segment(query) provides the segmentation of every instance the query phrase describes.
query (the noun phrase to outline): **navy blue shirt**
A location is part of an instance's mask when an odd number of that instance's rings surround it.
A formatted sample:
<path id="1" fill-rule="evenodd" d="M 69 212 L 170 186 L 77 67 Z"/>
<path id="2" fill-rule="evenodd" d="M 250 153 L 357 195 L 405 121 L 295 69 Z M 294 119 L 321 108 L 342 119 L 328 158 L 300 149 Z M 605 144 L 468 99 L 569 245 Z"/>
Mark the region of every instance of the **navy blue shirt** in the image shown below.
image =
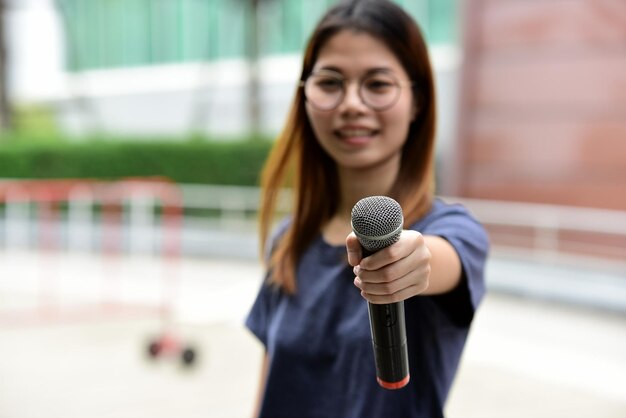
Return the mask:
<path id="1" fill-rule="evenodd" d="M 246 325 L 264 344 L 269 356 L 268 375 L 260 412 L 262 418 L 361 418 L 442 417 L 444 405 L 458 365 L 474 313 L 485 292 L 483 273 L 489 241 L 483 228 L 461 205 L 448 205 L 436 199 L 429 213 L 409 228 L 427 235 L 437 235 L 450 242 L 460 257 L 463 273 L 461 284 L 451 292 L 442 295 L 413 297 L 405 300 L 405 307 L 410 373 L 410 383 L 400 390 L 386 390 L 377 384 L 366 302 L 353 284 L 354 275 L 347 261 L 345 246 L 331 246 L 319 237 L 311 244 L 297 266 L 297 291 L 295 295 L 288 295 L 264 282 L 247 318 Z"/>

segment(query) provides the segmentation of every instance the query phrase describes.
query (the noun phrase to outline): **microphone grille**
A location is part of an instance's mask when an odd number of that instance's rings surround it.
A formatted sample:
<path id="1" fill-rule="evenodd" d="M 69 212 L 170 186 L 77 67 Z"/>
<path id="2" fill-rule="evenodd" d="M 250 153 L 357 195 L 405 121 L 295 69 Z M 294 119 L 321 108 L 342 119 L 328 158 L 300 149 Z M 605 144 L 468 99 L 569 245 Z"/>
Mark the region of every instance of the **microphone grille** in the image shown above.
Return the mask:
<path id="1" fill-rule="evenodd" d="M 356 203 L 351 212 L 352 228 L 363 247 L 370 252 L 374 252 L 393 244 L 399 239 L 403 224 L 403 216 L 401 207 L 394 199 L 384 196 L 370 196 L 362 199 Z"/>

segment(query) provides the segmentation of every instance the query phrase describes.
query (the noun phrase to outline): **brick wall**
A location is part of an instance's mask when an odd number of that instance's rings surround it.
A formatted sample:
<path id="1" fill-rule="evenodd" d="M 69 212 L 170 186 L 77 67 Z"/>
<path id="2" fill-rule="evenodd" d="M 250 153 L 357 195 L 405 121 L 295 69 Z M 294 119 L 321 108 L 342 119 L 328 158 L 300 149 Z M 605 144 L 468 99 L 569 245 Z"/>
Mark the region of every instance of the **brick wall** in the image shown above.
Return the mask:
<path id="1" fill-rule="evenodd" d="M 457 167 L 447 192 L 467 197 L 584 206 L 626 210 L 626 0 L 469 0 L 464 3 L 464 57 L 456 158 Z"/>

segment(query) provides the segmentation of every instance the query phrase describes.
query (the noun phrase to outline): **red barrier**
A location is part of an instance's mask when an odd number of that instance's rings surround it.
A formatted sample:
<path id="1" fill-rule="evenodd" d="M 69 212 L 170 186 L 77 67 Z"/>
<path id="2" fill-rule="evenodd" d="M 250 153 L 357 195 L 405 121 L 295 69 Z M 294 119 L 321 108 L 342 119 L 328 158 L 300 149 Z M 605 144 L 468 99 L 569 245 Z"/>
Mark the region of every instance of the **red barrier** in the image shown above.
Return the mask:
<path id="1" fill-rule="evenodd" d="M 89 204 L 88 212 L 101 214 L 101 235 L 98 243 L 106 268 L 99 303 L 90 303 L 79 306 L 74 305 L 68 308 L 60 302 L 59 282 L 54 270 L 48 266 L 42 270 L 38 282 L 38 296 L 36 306 L 25 309 L 0 310 L 0 325 L 22 326 L 29 324 L 54 323 L 81 320 L 105 319 L 140 314 L 159 314 L 164 328 L 161 336 L 149 343 L 148 352 L 154 356 L 165 354 L 182 354 L 185 364 L 192 364 L 196 353 L 178 342 L 171 329 L 173 305 L 178 291 L 177 261 L 180 255 L 183 199 L 176 184 L 163 179 L 143 178 L 108 182 L 85 180 L 32 180 L 0 182 L 0 205 L 4 205 L 6 213 L 11 205 L 25 205 L 28 219 L 34 208 L 35 219 L 26 221 L 32 225 L 36 225 L 35 247 L 50 260 L 55 260 L 63 247 L 61 230 L 61 214 L 69 212 L 69 206 L 81 201 Z M 149 199 L 157 203 L 151 210 L 160 209 L 159 252 L 162 257 L 161 300 L 158 306 L 143 306 L 142 304 L 123 302 L 120 293 L 119 278 L 114 269 L 115 262 L 124 251 L 123 244 L 124 207 L 139 199 Z M 7 221 L 5 225 L 5 232 L 10 226 Z"/>

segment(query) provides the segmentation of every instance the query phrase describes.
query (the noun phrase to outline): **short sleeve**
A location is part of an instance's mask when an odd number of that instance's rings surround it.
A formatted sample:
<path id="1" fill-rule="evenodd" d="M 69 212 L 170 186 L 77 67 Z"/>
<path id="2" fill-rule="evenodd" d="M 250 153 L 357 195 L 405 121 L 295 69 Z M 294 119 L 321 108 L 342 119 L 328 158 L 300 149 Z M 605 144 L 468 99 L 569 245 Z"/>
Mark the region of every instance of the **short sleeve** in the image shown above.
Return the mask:
<path id="1" fill-rule="evenodd" d="M 462 268 L 461 284 L 446 294 L 433 296 L 433 300 L 444 310 L 455 324 L 462 326 L 468 325 L 472 320 L 475 312 L 486 291 L 484 276 L 485 264 L 489 249 L 489 242 L 487 234 L 483 226 L 461 205 L 447 205 L 437 200 L 438 208 L 428 215 L 420 232 L 424 235 L 434 235 L 439 236 L 448 241 L 454 248 L 459 256 Z"/>
<path id="2" fill-rule="evenodd" d="M 246 327 L 267 347 L 267 340 L 269 325 L 276 309 L 280 291 L 276 287 L 269 284 L 264 280 L 245 321 Z"/>
<path id="3" fill-rule="evenodd" d="M 268 279 L 272 271 L 268 271 L 265 275 L 258 293 L 245 321 L 246 327 L 267 347 L 267 342 L 268 330 L 279 302 L 280 296 L 282 292 L 279 288 L 270 284 Z M 269 261 L 271 254 L 275 247 L 277 242 L 287 229 L 289 225 L 290 219 L 285 217 L 280 223 L 270 239 L 269 249 L 265 255 L 266 261 Z"/>

